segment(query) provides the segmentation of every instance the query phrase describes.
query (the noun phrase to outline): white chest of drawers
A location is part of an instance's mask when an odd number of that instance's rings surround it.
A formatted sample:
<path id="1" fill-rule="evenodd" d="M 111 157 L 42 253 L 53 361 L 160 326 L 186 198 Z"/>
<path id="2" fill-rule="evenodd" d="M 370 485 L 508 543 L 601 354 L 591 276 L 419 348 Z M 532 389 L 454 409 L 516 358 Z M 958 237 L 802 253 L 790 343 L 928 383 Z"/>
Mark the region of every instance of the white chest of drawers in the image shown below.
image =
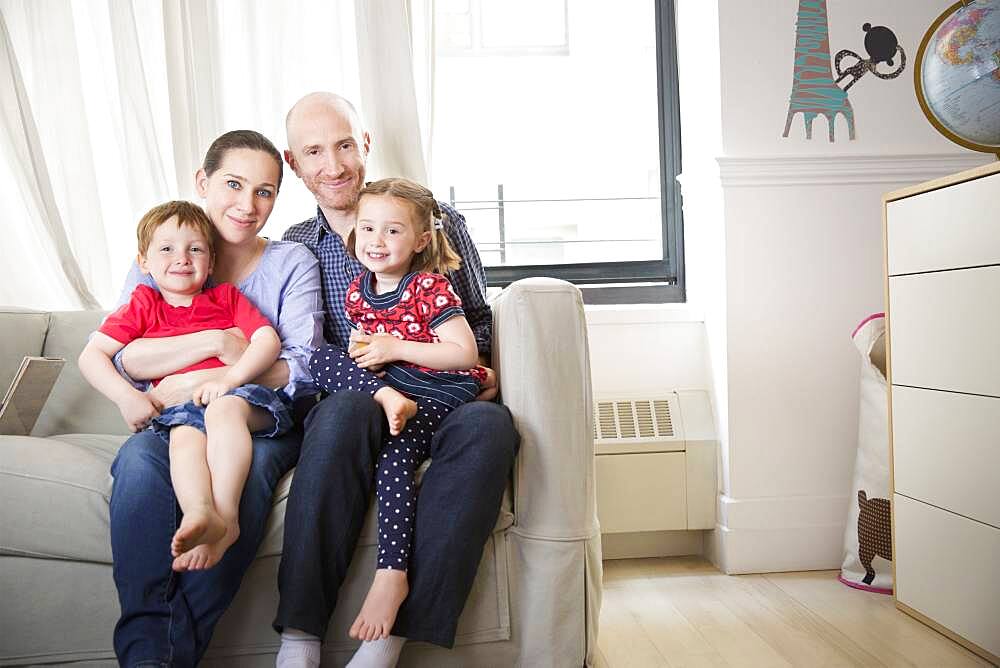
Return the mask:
<path id="1" fill-rule="evenodd" d="M 1000 663 L 1000 314 L 1000 163 L 996 163 L 886 195 L 883 200 L 885 245 L 892 480 L 893 545 L 896 605 L 995 663 Z"/>

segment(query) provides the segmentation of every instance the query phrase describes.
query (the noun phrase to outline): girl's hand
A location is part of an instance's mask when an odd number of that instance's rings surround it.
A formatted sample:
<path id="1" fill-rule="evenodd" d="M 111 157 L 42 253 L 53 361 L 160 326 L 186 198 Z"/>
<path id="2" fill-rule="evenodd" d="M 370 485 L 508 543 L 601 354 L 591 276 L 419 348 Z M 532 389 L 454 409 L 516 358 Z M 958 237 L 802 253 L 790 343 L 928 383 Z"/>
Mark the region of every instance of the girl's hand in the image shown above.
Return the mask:
<path id="1" fill-rule="evenodd" d="M 234 385 L 223 380 L 209 381 L 201 385 L 194 391 L 193 398 L 194 403 L 199 406 L 206 406 L 216 399 L 224 395 L 233 389 Z"/>
<path id="2" fill-rule="evenodd" d="M 402 341 L 389 334 L 375 334 L 355 337 L 354 344 L 368 344 L 363 346 L 356 346 L 349 354 L 359 367 L 374 372 L 381 370 L 386 364 L 400 360 L 401 347 Z"/>

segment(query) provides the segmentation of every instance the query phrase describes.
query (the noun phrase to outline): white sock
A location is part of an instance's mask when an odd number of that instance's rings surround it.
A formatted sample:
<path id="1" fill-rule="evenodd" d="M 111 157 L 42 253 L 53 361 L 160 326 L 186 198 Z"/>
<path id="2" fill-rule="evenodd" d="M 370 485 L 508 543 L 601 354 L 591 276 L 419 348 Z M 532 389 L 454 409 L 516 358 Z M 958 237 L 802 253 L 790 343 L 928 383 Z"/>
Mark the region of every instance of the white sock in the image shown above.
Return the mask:
<path id="1" fill-rule="evenodd" d="M 391 635 L 384 639 L 363 642 L 347 665 L 347 668 L 392 668 L 396 666 L 402 649 L 407 638 Z"/>
<path id="2" fill-rule="evenodd" d="M 319 668 L 321 657 L 321 642 L 320 638 L 297 629 L 287 628 L 281 634 L 281 645 L 276 658 L 276 668 Z"/>

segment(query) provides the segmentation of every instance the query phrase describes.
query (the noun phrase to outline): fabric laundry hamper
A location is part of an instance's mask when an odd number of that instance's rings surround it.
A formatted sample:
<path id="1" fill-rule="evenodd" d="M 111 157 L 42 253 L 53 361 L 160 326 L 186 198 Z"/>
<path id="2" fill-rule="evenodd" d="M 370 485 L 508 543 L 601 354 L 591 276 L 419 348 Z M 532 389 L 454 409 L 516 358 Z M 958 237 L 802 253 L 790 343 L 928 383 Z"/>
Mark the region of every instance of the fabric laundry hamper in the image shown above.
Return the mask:
<path id="1" fill-rule="evenodd" d="M 851 338 L 861 355 L 859 422 L 858 442 L 845 537 L 845 556 L 839 580 L 850 587 L 890 594 L 893 586 L 889 470 L 888 389 L 885 373 L 885 313 L 878 313 L 868 317 L 858 325 Z"/>

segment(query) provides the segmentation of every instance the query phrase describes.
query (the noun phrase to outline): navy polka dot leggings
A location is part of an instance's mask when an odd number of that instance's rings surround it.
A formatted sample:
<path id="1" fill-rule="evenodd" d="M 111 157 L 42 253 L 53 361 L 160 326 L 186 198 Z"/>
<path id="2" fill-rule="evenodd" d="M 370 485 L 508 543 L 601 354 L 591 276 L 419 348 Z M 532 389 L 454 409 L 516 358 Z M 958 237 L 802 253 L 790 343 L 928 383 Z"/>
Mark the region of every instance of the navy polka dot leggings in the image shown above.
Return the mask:
<path id="1" fill-rule="evenodd" d="M 431 439 L 440 423 L 452 410 L 451 406 L 433 399 L 411 396 L 417 403 L 417 414 L 409 419 L 399 435 L 386 437 L 376 474 L 376 484 L 378 508 L 378 568 L 407 570 L 416 508 L 417 489 L 414 480 L 417 468 L 428 458 Z M 372 373 L 357 366 L 345 351 L 339 347 L 327 345 L 318 349 L 311 358 L 310 369 L 317 384 L 331 394 L 345 390 L 353 390 L 373 394 L 383 387 L 392 385 Z"/>

